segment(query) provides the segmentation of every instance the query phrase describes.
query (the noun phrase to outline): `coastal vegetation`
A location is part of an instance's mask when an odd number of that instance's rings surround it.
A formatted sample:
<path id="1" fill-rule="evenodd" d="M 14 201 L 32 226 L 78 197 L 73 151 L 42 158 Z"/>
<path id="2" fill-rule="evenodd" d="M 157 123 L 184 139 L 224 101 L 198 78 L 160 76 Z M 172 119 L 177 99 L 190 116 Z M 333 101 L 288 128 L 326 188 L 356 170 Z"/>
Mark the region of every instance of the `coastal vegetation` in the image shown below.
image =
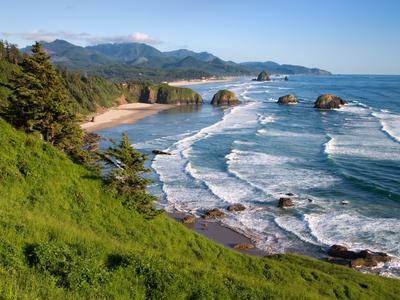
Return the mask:
<path id="1" fill-rule="evenodd" d="M 162 84 L 156 85 L 145 86 L 141 93 L 140 100 L 144 102 L 152 103 L 173 104 L 202 104 L 203 100 L 201 96 L 197 93 L 191 89 L 187 88 L 174 87 L 167 84 Z"/>
<path id="2" fill-rule="evenodd" d="M 0 298 L 6 299 L 397 299 L 400 292 L 400 286 L 397 280 L 358 273 L 351 269 L 296 255 L 277 255 L 266 257 L 252 257 L 223 247 L 193 232 L 165 215 L 163 211 L 154 208 L 155 197 L 145 192 L 149 181 L 144 175 L 148 170 L 144 165 L 147 157 L 133 148 L 124 134 L 119 141 L 113 141 L 109 149 L 96 153 L 98 168 L 88 168 L 86 163 L 76 159 L 75 152 L 80 149 L 82 133 L 77 125 L 79 111 L 92 111 L 101 100 L 88 95 L 78 99 L 77 95 L 85 95 L 91 88 L 84 85 L 104 86 L 99 93 L 111 94 L 119 92 L 131 101 L 145 89 L 156 90 L 162 99 L 194 95 L 188 90 L 177 90 L 164 85 L 154 86 L 143 83 L 110 86 L 101 80 L 64 76 L 55 70 L 39 44 L 35 44 L 31 56 L 21 56 L 17 64 L 7 58 L 2 62 L 10 77 L 2 78 L 2 116 L 0 126 Z M 113 101 L 111 97 L 102 105 L 107 105 Z"/>
<path id="3" fill-rule="evenodd" d="M 136 102 L 176 104 L 202 104 L 201 96 L 189 88 L 174 87 L 166 84 L 154 84 L 148 81 L 131 80 L 119 83 L 96 76 L 86 75 L 81 72 L 71 71 L 64 68 L 60 68 L 56 70 L 60 78 L 60 80 L 67 98 L 71 102 L 72 110 L 82 116 L 86 115 L 93 112 L 99 112 L 107 108 L 120 104 Z M 15 84 L 13 81 L 16 76 L 24 76 L 25 71 L 21 69 L 18 63 L 22 62 L 23 58 L 29 59 L 28 55 L 20 53 L 15 45 L 9 44 L 5 42 L 0 42 L 0 49 L 3 49 L 0 56 L 0 107 L 7 107 Z M 54 67 L 48 63 L 51 67 L 54 71 Z M 31 46 L 30 50 L 35 49 Z"/>

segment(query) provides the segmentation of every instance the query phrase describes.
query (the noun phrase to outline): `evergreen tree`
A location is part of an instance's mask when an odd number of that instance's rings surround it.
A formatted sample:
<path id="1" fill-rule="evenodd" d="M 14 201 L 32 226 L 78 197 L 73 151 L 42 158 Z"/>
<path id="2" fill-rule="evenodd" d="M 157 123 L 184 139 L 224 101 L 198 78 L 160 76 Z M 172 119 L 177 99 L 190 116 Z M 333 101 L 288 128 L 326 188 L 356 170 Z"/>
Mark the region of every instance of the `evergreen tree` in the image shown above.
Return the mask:
<path id="1" fill-rule="evenodd" d="M 25 56 L 20 64 L 21 68 L 21 72 L 16 73 L 12 82 L 13 88 L 13 97 L 7 110 L 4 116 L 15 126 L 21 128 L 27 131 L 36 131 L 40 132 L 45 140 L 51 143 L 67 153 L 72 154 L 78 151 L 81 144 L 82 136 L 82 132 L 78 125 L 78 119 L 76 115 L 73 111 L 72 103 L 62 82 L 59 75 L 50 62 L 49 57 L 42 48 L 40 44 L 36 42 L 32 49 L 32 56 Z"/>
<path id="2" fill-rule="evenodd" d="M 6 47 L 5 43 L 1 40 L 0 41 L 0 60 L 6 57 Z"/>
<path id="3" fill-rule="evenodd" d="M 7 52 L 8 57 L 7 58 L 10 63 L 16 64 L 20 62 L 21 60 L 21 55 L 16 45 L 14 44 L 10 44 L 8 50 L 8 54 Z"/>
<path id="4" fill-rule="evenodd" d="M 152 203 L 155 199 L 155 197 L 147 193 L 146 189 L 151 180 L 143 177 L 144 174 L 150 171 L 144 164 L 147 158 L 147 155 L 141 153 L 132 147 L 126 134 L 122 134 L 121 142 L 118 145 L 113 141 L 111 141 L 114 145 L 104 152 L 102 156 L 108 164 L 113 166 L 112 170 L 108 172 L 107 179 L 110 187 L 125 198 L 123 204 L 144 213 L 148 216 L 153 216 L 157 214 L 152 205 Z"/>

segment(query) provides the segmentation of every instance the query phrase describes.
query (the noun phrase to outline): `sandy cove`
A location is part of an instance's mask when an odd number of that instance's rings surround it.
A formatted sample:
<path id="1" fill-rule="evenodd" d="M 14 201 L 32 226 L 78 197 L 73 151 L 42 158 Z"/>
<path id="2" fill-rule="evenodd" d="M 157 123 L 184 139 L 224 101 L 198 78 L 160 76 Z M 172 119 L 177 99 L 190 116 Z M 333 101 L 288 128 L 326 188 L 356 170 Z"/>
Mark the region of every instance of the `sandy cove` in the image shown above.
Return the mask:
<path id="1" fill-rule="evenodd" d="M 93 121 L 86 122 L 81 124 L 81 128 L 88 132 L 116 126 L 122 124 L 130 124 L 135 122 L 146 117 L 157 113 L 161 111 L 173 108 L 176 105 L 160 104 L 134 103 L 128 103 L 130 104 L 125 104 L 115 107 L 109 109 L 102 113 L 92 115 Z"/>
<path id="2" fill-rule="evenodd" d="M 224 77 L 226 78 L 214 79 L 200 79 L 188 80 L 184 80 L 169 82 L 168 84 L 171 86 L 178 86 L 197 85 L 201 84 L 218 83 L 231 81 L 235 79 L 235 77 Z"/>

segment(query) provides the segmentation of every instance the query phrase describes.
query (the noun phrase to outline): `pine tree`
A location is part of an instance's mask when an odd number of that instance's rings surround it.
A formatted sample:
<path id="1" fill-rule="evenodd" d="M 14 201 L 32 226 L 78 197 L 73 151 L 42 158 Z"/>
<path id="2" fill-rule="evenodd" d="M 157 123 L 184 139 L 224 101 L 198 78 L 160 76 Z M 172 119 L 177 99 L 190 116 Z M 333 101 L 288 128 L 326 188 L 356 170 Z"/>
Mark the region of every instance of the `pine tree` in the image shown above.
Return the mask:
<path id="1" fill-rule="evenodd" d="M 1 40 L 0 41 L 0 60 L 6 57 L 6 47 L 5 43 Z"/>
<path id="2" fill-rule="evenodd" d="M 82 138 L 82 132 L 78 125 L 78 120 L 76 115 L 73 111 L 72 103 L 63 84 L 59 75 L 50 62 L 49 57 L 37 41 L 32 48 L 32 56 L 25 56 L 20 64 L 21 68 L 21 72 L 15 73 L 15 77 L 12 82 L 13 88 L 13 97 L 7 110 L 5 116 L 14 126 L 21 128 L 27 131 L 36 131 L 40 132 L 45 140 L 51 143 L 67 153 L 71 154 L 79 150 Z"/>
<path id="3" fill-rule="evenodd" d="M 113 169 L 108 172 L 107 179 L 110 187 L 125 198 L 123 204 L 144 213 L 150 217 L 159 213 L 153 208 L 152 203 L 156 198 L 146 192 L 147 186 L 151 183 L 150 179 L 143 177 L 145 173 L 150 172 L 150 169 L 146 168 L 144 164 L 147 158 L 147 155 L 141 153 L 132 147 L 126 134 L 122 134 L 121 142 L 118 145 L 112 140 L 113 146 L 104 152 L 102 156 L 109 165 L 112 165 Z"/>

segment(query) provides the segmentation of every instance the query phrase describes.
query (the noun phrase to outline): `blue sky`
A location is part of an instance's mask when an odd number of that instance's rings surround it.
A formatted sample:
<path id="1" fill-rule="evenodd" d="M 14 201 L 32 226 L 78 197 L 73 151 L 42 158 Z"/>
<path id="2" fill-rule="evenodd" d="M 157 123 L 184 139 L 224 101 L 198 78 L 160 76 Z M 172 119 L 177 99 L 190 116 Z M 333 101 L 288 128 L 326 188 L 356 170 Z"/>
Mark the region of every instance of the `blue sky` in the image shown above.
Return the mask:
<path id="1" fill-rule="evenodd" d="M 197 51 L 208 51 L 224 59 L 238 62 L 272 60 L 281 63 L 287 63 L 324 68 L 335 73 L 400 74 L 400 1 L 394 0 L 371 1 L 367 0 L 285 0 L 243 1 L 239 0 L 189 1 L 158 0 L 137 1 L 120 0 L 106 1 L 82 0 L 78 1 L 54 0 L 10 1 L 2 5 L 3 11 L 0 21 L 0 37 L 23 46 L 30 44 L 36 39 L 49 40 L 60 38 L 82 45 L 106 42 L 139 41 L 151 44 L 161 50 L 171 50 L 179 48 L 186 48 Z"/>

